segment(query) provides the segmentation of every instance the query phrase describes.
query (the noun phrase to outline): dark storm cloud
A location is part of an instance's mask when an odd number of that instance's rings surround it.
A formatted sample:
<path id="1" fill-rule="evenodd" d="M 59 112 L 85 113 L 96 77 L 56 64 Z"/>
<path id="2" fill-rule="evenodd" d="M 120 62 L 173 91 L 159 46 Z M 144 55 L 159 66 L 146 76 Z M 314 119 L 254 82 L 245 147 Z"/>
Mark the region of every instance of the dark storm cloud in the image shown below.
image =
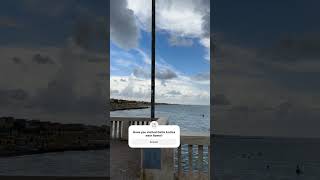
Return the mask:
<path id="1" fill-rule="evenodd" d="M 17 102 L 22 102 L 28 99 L 29 97 L 29 93 L 22 89 L 0 89 L 0 105 L 7 106 L 13 105 L 11 104 Z"/>
<path id="2" fill-rule="evenodd" d="M 105 50 L 107 45 L 106 41 L 107 41 L 108 37 L 107 24 L 107 18 L 103 16 L 97 16 L 91 12 L 89 11 L 81 11 L 79 16 L 76 20 L 73 29 L 73 34 L 72 38 L 75 44 L 85 50 L 98 50 L 103 53 L 106 54 Z M 93 58 L 88 58 L 89 60 L 87 61 L 95 62 L 106 61 L 106 58 L 102 59 L 103 58 L 98 58 L 91 57 Z M 102 47 L 97 48 L 96 44 L 99 43 Z"/>
<path id="3" fill-rule="evenodd" d="M 258 45 L 252 46 L 252 45 L 223 41 L 217 41 L 217 48 L 215 60 L 214 77 L 213 81 L 216 95 L 213 98 L 214 105 L 222 99 L 222 104 L 226 104 L 223 96 L 218 98 L 218 94 L 223 94 L 228 97 L 227 101 L 232 102 L 231 106 L 225 106 L 225 108 L 216 106 L 214 109 L 215 118 L 214 131 L 226 134 L 257 135 L 261 135 L 288 136 L 296 136 L 312 137 L 319 136 L 315 128 L 309 126 L 312 124 L 320 125 L 316 120 L 320 117 L 317 108 L 320 104 L 319 93 L 320 87 L 317 82 L 320 76 L 320 63 L 319 59 L 320 55 L 320 39 L 318 34 L 298 34 L 292 37 L 284 36 L 277 37 L 262 46 Z"/>
<path id="4" fill-rule="evenodd" d="M 92 33 L 92 27 L 90 27 L 90 22 L 84 18 L 85 19 L 78 20 L 76 23 L 74 31 L 75 31 L 74 34 L 73 39 L 74 37 L 74 42 L 79 46 L 85 49 L 88 49 L 89 47 L 90 42 Z"/>
<path id="5" fill-rule="evenodd" d="M 1 69 L 2 75 L 0 79 L 0 111 L 1 115 L 28 118 L 34 118 L 46 121 L 58 121 L 62 123 L 72 123 L 103 124 L 109 118 L 102 115 L 106 110 L 107 90 L 106 86 L 109 75 L 107 64 L 108 63 L 106 48 L 108 44 L 106 40 L 109 35 L 107 31 L 108 25 L 107 21 L 109 8 L 106 8 L 106 1 L 82 1 L 72 0 L 68 1 L 60 0 L 55 1 L 47 0 L 23 0 L 2 2 L 2 15 L 9 15 L 10 19 L 5 20 L 0 18 L 0 29 L 4 31 L 1 40 Z M 20 22 L 22 28 L 12 28 L 17 26 Z M 99 78 L 98 72 L 105 73 Z M 4 24 L 11 28 L 4 28 Z M 57 64 L 52 66 L 49 64 Z"/>
<path id="6" fill-rule="evenodd" d="M 112 41 L 119 46 L 126 49 L 134 48 L 138 46 L 139 31 L 136 20 L 134 14 L 135 13 L 131 10 L 127 9 L 127 1 L 125 0 L 111 0 L 110 3 L 110 36 Z"/>
<path id="7" fill-rule="evenodd" d="M 320 65 L 318 58 L 320 55 L 320 38 L 319 34 L 311 34 L 307 35 L 297 35 L 294 37 L 283 36 L 273 40 L 271 43 L 267 44 L 262 47 L 258 46 L 254 47 L 233 43 L 218 39 L 215 54 L 217 75 L 227 74 L 240 75 L 244 77 L 242 78 L 263 76 L 267 78 L 274 78 L 272 80 L 281 79 L 285 76 L 276 77 L 277 73 L 279 75 L 286 73 L 291 73 L 293 76 L 298 73 L 305 72 L 307 75 L 311 73 L 316 74 L 320 71 L 316 70 Z"/>
<path id="8" fill-rule="evenodd" d="M 284 63 L 291 62 L 310 60 L 314 60 L 316 61 L 320 55 L 320 34 L 309 34 L 307 35 L 291 37 L 284 37 L 279 40 L 273 44 L 274 48 L 268 49 L 264 52 L 262 48 L 260 55 L 261 57 L 265 56 L 269 56 L 271 61 L 279 61 Z"/>
<path id="9" fill-rule="evenodd" d="M 102 61 L 103 57 L 95 51 L 89 48 L 89 39 L 97 43 L 94 39 L 91 39 L 95 31 L 88 30 L 86 23 L 82 26 L 75 26 L 75 29 L 82 28 L 82 30 L 74 31 L 73 38 L 69 39 L 68 40 L 65 48 L 61 49 L 59 59 L 58 58 L 60 67 L 53 80 L 49 81 L 47 87 L 39 89 L 33 98 L 30 106 L 39 109 L 40 109 L 44 112 L 53 113 L 61 112 L 76 113 L 80 112 L 89 115 L 103 112 L 104 104 L 105 106 L 104 90 L 106 89 L 105 84 L 101 82 L 102 78 L 106 79 L 108 77 L 109 73 L 106 66 L 106 60 Z M 84 86 L 80 86 L 78 82 L 85 82 L 88 81 L 92 83 Z M 36 58 L 43 62 L 49 59 L 42 56 L 41 58 Z M 91 93 L 83 92 L 85 89 L 90 89 Z M 97 63 L 101 63 L 96 65 L 91 63 L 93 59 Z M 87 20 L 83 21 L 87 23 Z"/>
<path id="10" fill-rule="evenodd" d="M 75 82 L 76 81 L 75 77 L 65 77 L 64 75 L 60 76 L 58 75 L 55 80 L 48 83 L 48 88 L 40 89 L 37 93 L 35 97 L 33 97 L 31 104 L 32 107 L 41 109 L 45 112 L 51 113 L 62 112 L 75 112 L 79 113 L 80 112 L 86 114 L 92 114 L 102 112 L 105 104 L 102 91 L 103 91 L 104 87 L 102 84 L 96 84 L 95 90 L 95 94 L 87 94 L 77 95 L 76 91 Z M 66 73 L 64 70 L 59 73 Z M 70 76 L 74 76 L 74 74 L 70 74 Z"/>
<path id="11" fill-rule="evenodd" d="M 262 136 L 320 137 L 319 130 L 320 87 L 319 83 L 320 71 L 320 49 L 319 26 L 317 22 L 320 14 L 317 8 L 319 4 L 317 1 L 308 2 L 304 1 L 277 2 L 265 1 L 253 2 L 227 1 L 215 1 L 215 23 L 211 25 L 217 35 L 215 40 L 216 52 L 211 54 L 215 63 L 213 69 L 213 92 L 217 94 L 225 94 L 232 103 L 233 106 L 213 107 L 214 124 L 211 132 L 225 134 Z"/>
<path id="12" fill-rule="evenodd" d="M 0 93 L 2 97 L 7 97 L 9 99 L 15 100 L 22 101 L 27 99 L 29 95 L 28 94 L 25 90 L 21 89 L 12 89 L 10 90 L 0 90 Z"/>
<path id="13" fill-rule="evenodd" d="M 38 64 L 55 64 L 54 60 L 50 57 L 49 56 L 45 56 L 40 54 L 35 54 L 32 59 L 32 61 Z"/>

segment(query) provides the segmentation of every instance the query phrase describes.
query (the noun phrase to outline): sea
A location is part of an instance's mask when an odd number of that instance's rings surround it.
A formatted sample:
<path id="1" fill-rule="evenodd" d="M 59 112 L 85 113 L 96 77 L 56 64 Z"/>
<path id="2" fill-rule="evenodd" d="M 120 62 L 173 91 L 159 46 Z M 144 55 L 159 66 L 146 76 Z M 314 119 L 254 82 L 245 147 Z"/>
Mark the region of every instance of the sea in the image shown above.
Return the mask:
<path id="1" fill-rule="evenodd" d="M 177 125 L 180 127 L 181 135 L 190 135 L 194 134 L 199 135 L 210 136 L 210 106 L 206 105 L 156 105 L 155 110 L 155 117 L 164 117 L 169 120 L 169 124 L 173 125 Z M 148 109 L 131 110 L 117 111 L 111 112 L 111 116 L 116 117 L 150 117 L 150 108 L 146 108 Z M 184 171 L 189 171 L 188 160 L 188 145 L 181 145 L 182 159 L 182 167 Z M 208 172 L 209 165 L 208 154 L 208 146 L 204 146 L 203 149 L 204 172 Z M 175 151 L 175 170 L 177 171 L 178 164 L 177 155 L 177 151 Z M 193 150 L 194 156 L 197 157 L 197 153 L 198 149 L 194 145 Z M 194 165 L 192 170 L 195 172 L 198 171 L 198 167 Z M 197 164 L 197 159 L 193 157 L 193 164 Z"/>
<path id="2" fill-rule="evenodd" d="M 255 137 L 241 136 L 216 135 L 211 137 L 213 163 L 211 165 L 211 175 L 216 180 L 320 180 L 320 139 L 300 138 Z M 52 175 L 59 176 L 108 176 L 108 151 L 102 150 L 96 150 L 94 151 L 73 151 L 41 154 L 12 157 L 0 158 L 0 175 L 15 175 L 48 176 Z M 180 126 L 182 134 L 191 132 L 209 134 L 210 132 L 210 110 L 209 106 L 188 105 L 156 105 L 156 117 L 168 117 L 170 124 L 175 124 Z M 110 113 L 111 116 L 144 117 L 150 117 L 150 108 L 146 109 L 138 109 L 132 110 L 114 111 Z M 208 150 L 204 149 L 205 153 L 204 157 L 206 166 L 206 170 L 208 170 Z M 186 160 L 187 148 L 183 149 L 183 158 Z M 187 161 L 184 162 L 184 169 L 188 171 Z"/>
<path id="3" fill-rule="evenodd" d="M 202 105 L 155 105 L 155 117 L 164 117 L 168 119 L 170 124 L 179 126 L 181 131 L 186 133 L 190 132 L 201 133 L 205 133 L 210 134 L 210 106 Z M 150 107 L 145 109 L 127 110 L 118 111 L 114 111 L 110 113 L 110 117 L 150 117 Z"/>
<path id="4" fill-rule="evenodd" d="M 102 177 L 109 176 L 109 165 L 108 160 L 109 152 L 105 150 L 95 150 L 91 151 L 71 151 L 52 153 L 37 154 L 13 157 L 0 157 L 0 175 L 9 176 L 18 176 L 22 175 L 31 176 L 81 176 Z M 209 106 L 187 105 L 156 105 L 155 112 L 156 116 L 167 117 L 171 124 L 179 125 L 182 132 L 200 132 L 209 134 L 209 130 L 210 126 L 209 122 L 210 116 L 209 111 Z M 118 111 L 114 111 L 110 113 L 110 116 L 135 117 L 150 117 L 150 108 L 145 109 L 126 110 Z M 204 157 L 207 165 L 208 163 L 208 156 L 206 151 Z M 89 120 L 85 124 L 90 124 Z M 187 151 L 183 151 L 185 156 L 186 152 Z"/>
<path id="5" fill-rule="evenodd" d="M 213 153 L 213 165 L 214 163 L 213 174 L 215 180 L 320 180 L 320 140 L 313 138 L 290 138 L 268 137 L 248 137 L 219 135 L 211 138 Z"/>

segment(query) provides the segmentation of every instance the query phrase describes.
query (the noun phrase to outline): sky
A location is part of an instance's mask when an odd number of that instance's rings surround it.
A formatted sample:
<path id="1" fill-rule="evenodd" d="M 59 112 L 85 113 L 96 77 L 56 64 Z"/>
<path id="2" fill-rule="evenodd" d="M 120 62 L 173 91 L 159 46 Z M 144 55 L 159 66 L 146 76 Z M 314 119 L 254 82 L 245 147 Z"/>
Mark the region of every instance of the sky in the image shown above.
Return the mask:
<path id="1" fill-rule="evenodd" d="M 319 4 L 316 0 L 287 0 L 279 1 L 275 0 L 255 1 L 216 0 L 208 6 L 209 0 L 162 0 L 157 3 L 156 88 L 156 102 L 163 102 L 187 104 L 209 104 L 209 100 L 213 99 L 211 125 L 211 131 L 220 134 L 291 136 L 300 137 L 319 137 L 320 97 L 319 73 L 320 41 Z M 60 0 L 56 1 L 44 0 L 14 0 L 3 2 L 0 7 L 0 115 L 52 121 L 102 124 L 106 122 L 106 106 L 108 79 L 110 73 L 110 97 L 150 101 L 150 11 L 151 5 L 145 5 L 151 1 L 145 0 L 134 1 L 110 0 L 110 42 L 107 41 L 108 7 L 104 1 Z M 209 34 L 213 40 L 215 54 L 209 51 Z M 210 60 L 213 65 L 211 81 L 209 77 Z M 110 68 L 108 68 L 108 58 L 110 54 Z M 210 85 L 213 92 L 210 98 Z M 105 50 L 110 46 L 110 52 Z"/>
<path id="2" fill-rule="evenodd" d="M 195 1 L 191 0 L 163 0 L 156 2 L 156 98 L 156 102 L 172 103 L 177 104 L 190 104 L 209 105 L 210 97 L 210 8 L 210 0 L 204 0 Z M 135 100 L 150 101 L 151 43 L 151 0 L 110 0 L 110 86 L 111 98 Z"/>
<path id="3" fill-rule="evenodd" d="M 319 119 L 320 115 L 320 87 L 319 82 L 320 70 L 320 26 L 317 22 L 320 16 L 318 9 L 319 1 L 312 0 L 308 1 L 299 0 L 293 1 L 286 0 L 282 1 L 271 0 L 259 1 L 245 0 L 241 1 L 225 0 L 215 0 L 214 7 L 213 23 L 211 23 L 213 33 L 212 37 L 215 45 L 214 64 L 214 69 L 211 81 L 214 85 L 214 107 L 211 112 L 213 125 L 211 131 L 217 134 L 249 135 L 256 136 L 301 137 L 320 137 L 319 129 L 320 125 Z"/>
<path id="4" fill-rule="evenodd" d="M 103 124 L 106 122 L 105 112 L 107 92 L 106 87 L 108 77 L 106 44 L 107 40 L 107 13 L 109 9 L 105 1 L 90 1 L 74 0 L 66 1 L 60 0 L 56 1 L 46 0 L 14 0 L 1 2 L 0 11 L 0 116 L 12 116 L 16 118 L 38 119 L 44 121 L 56 121 L 66 123 Z"/>

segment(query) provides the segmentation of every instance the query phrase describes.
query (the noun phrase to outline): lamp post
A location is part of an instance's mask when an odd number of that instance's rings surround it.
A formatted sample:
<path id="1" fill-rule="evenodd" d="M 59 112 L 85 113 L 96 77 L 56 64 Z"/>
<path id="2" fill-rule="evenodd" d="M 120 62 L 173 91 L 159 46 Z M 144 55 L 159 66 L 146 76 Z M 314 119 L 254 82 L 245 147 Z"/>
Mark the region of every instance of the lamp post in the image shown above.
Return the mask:
<path id="1" fill-rule="evenodd" d="M 152 51 L 151 74 L 151 122 L 155 117 L 155 37 L 156 39 L 155 34 L 155 0 L 152 0 L 152 41 Z"/>
<path id="2" fill-rule="evenodd" d="M 155 117 L 155 0 L 152 0 L 152 38 L 151 43 L 152 41 L 152 45 L 151 74 L 151 116 L 150 120 L 153 121 Z M 143 163 L 142 161 L 144 171 L 143 172 L 143 178 L 146 174 L 151 173 L 154 171 L 148 172 L 147 169 L 161 169 L 161 149 L 157 148 L 146 148 L 144 149 L 143 150 Z"/>

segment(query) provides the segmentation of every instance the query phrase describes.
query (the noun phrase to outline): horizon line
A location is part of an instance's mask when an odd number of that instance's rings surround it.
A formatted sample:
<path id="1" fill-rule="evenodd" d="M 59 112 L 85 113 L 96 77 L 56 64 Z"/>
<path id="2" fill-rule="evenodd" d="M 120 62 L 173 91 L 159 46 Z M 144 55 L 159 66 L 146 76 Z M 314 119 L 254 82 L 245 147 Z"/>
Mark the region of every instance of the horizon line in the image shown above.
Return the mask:
<path id="1" fill-rule="evenodd" d="M 160 104 L 158 103 L 162 104 L 175 105 L 193 105 L 206 106 L 210 106 L 210 104 L 187 104 L 181 103 L 165 102 L 155 102 L 155 104 Z M 130 99 L 114 98 L 110 97 L 110 100 L 113 99 L 128 101 L 133 101 L 140 102 L 151 103 L 151 101 L 138 100 Z"/>

